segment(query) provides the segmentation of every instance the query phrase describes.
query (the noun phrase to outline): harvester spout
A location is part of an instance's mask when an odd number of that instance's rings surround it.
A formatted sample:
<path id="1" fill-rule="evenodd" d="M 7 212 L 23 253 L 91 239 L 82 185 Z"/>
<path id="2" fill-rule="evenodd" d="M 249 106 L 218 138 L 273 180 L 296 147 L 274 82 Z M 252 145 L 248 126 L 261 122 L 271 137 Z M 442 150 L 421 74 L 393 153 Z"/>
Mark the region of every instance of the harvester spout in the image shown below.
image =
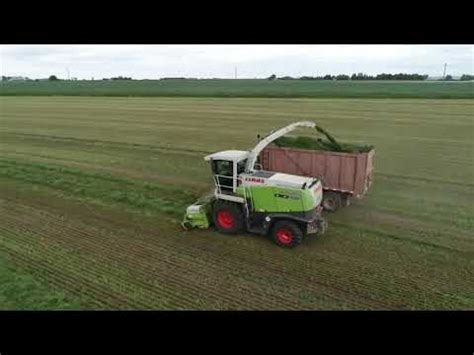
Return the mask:
<path id="1" fill-rule="evenodd" d="M 316 128 L 316 123 L 311 121 L 299 121 L 301 122 L 296 122 L 271 133 L 267 136 L 261 140 L 259 142 L 250 152 L 245 171 L 249 172 L 253 171 L 256 160 L 259 155 L 264 148 L 275 140 L 299 127 Z"/>

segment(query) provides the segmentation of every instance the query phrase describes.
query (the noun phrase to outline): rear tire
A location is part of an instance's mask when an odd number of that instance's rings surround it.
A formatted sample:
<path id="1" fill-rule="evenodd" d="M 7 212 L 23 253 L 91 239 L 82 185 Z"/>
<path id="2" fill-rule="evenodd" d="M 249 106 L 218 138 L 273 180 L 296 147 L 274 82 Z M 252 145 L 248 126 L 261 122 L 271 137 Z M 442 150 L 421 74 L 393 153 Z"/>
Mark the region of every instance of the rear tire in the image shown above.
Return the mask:
<path id="1" fill-rule="evenodd" d="M 219 232 L 226 234 L 235 234 L 239 232 L 243 229 L 244 225 L 244 218 L 242 208 L 240 204 L 229 202 L 227 201 L 217 200 L 214 205 L 213 212 L 213 221 L 216 228 Z"/>
<path id="2" fill-rule="evenodd" d="M 334 212 L 338 210 L 338 209 L 342 207 L 342 199 L 340 194 L 336 192 L 332 191 L 326 191 L 328 192 L 324 192 L 322 205 L 323 205 L 324 210 L 330 212 Z"/>
<path id="3" fill-rule="evenodd" d="M 274 242 L 279 246 L 289 248 L 293 248 L 302 243 L 303 236 L 303 232 L 299 226 L 295 223 L 291 221 L 282 220 L 275 223 L 271 231 L 271 236 Z"/>

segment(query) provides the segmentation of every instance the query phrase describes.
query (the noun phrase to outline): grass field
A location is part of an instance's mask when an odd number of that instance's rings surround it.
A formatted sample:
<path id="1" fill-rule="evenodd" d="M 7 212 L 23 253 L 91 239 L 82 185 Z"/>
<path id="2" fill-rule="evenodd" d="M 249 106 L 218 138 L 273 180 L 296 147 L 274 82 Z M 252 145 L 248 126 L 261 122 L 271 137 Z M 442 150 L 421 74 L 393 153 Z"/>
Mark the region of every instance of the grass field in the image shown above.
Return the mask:
<path id="1" fill-rule="evenodd" d="M 474 309 L 474 138 L 473 100 L 396 99 L 143 98 L 95 97 L 0 97 L 0 251 L 11 263 L 54 292 L 65 295 L 64 303 L 88 309 Z M 372 144 L 376 147 L 375 181 L 367 196 L 338 213 L 327 215 L 329 230 L 323 237 L 307 238 L 301 246 L 293 250 L 281 249 L 264 237 L 253 235 L 223 236 L 211 230 L 182 231 L 178 223 L 186 205 L 211 188 L 210 170 L 202 158 L 206 153 L 228 149 L 247 149 L 255 144 L 256 136 L 292 121 L 314 119 L 341 141 Z M 55 304 L 43 304 L 43 308 L 55 308 Z"/>
<path id="2" fill-rule="evenodd" d="M 275 81 L 246 79 L 238 80 L 145 80 L 123 81 L 82 81 L 0 82 L 0 95 L 77 96 L 117 96 L 154 97 L 158 96 L 167 97 L 251 97 L 296 98 L 426 98 L 439 99 L 443 98 L 458 99 L 474 98 L 474 82 L 393 81 L 323 81 L 279 80 Z"/>
<path id="3" fill-rule="evenodd" d="M 53 290 L 47 283 L 41 282 L 28 273 L 21 271 L 6 258 L 7 257 L 0 252 L 0 310 L 36 310 L 53 309 L 58 310 L 79 309 L 82 307 L 80 302 L 70 302 L 64 293 L 57 290 Z"/>

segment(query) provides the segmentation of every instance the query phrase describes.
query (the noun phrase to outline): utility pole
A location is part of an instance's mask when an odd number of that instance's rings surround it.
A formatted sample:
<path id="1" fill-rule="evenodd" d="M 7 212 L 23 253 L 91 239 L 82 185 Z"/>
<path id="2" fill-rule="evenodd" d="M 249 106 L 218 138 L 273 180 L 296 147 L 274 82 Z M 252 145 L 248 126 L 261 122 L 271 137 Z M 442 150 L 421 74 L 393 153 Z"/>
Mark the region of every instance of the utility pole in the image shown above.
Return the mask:
<path id="1" fill-rule="evenodd" d="M 447 78 L 446 77 L 446 73 L 447 63 L 444 64 L 443 79 Z"/>
<path id="2" fill-rule="evenodd" d="M 237 79 L 237 67 L 234 67 L 234 78 Z"/>
<path id="3" fill-rule="evenodd" d="M 66 68 L 67 74 L 67 79 L 69 82 L 70 78 L 70 75 L 69 68 Z"/>

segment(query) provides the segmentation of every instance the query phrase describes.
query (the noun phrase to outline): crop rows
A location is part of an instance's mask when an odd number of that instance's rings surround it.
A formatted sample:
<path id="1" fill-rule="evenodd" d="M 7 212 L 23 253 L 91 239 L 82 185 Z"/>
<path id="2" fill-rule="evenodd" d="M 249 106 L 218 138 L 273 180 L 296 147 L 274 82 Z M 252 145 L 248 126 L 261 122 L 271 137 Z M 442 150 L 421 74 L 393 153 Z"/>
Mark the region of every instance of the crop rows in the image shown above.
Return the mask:
<path id="1" fill-rule="evenodd" d="M 67 242 L 67 245 L 71 246 L 78 243 L 79 250 L 89 247 L 91 252 L 98 252 L 106 260 L 109 256 L 111 261 L 116 260 L 120 257 L 121 262 L 126 262 L 130 267 L 129 269 L 132 274 L 144 269 L 148 272 L 139 276 L 150 278 L 154 276 L 163 277 L 161 272 L 156 275 L 150 274 L 150 268 L 158 266 L 152 262 L 155 260 L 164 261 L 180 260 L 178 264 L 171 264 L 169 269 L 175 268 L 179 268 L 180 264 L 195 263 L 195 270 L 189 276 L 188 282 L 192 282 L 192 279 L 197 276 L 203 278 L 207 275 L 199 275 L 199 270 L 203 267 L 209 268 L 209 264 L 203 263 L 204 261 L 218 263 L 213 267 L 215 271 L 220 270 L 231 272 L 237 270 L 239 266 L 244 264 L 245 260 L 236 260 L 232 259 L 221 260 L 211 259 L 216 256 L 211 254 L 211 258 L 207 260 L 202 258 L 204 250 L 197 250 L 195 249 L 185 250 L 181 247 L 177 250 L 175 245 L 168 243 L 160 244 L 160 248 L 155 248 L 151 249 L 149 245 L 136 245 L 140 243 L 134 242 L 135 249 L 129 245 L 122 248 L 113 247 L 113 242 L 102 242 L 97 234 L 88 234 L 80 231 L 68 228 L 64 231 L 64 227 L 60 222 L 56 224 L 55 228 L 62 228 L 56 230 L 52 228 L 53 222 L 50 219 L 45 225 L 48 238 L 55 237 Z M 255 271 L 261 268 L 266 271 L 262 277 L 269 277 L 273 275 L 281 269 L 272 269 L 271 261 L 268 260 L 263 262 L 257 263 Z M 32 222 L 25 220 L 23 212 L 23 218 L 11 221 L 12 228 L 21 224 L 31 223 L 29 229 L 25 234 L 37 233 L 38 226 L 33 225 L 38 218 L 34 218 Z M 297 275 L 292 280 L 292 286 L 301 289 L 308 288 L 308 278 L 302 278 L 299 282 Z M 152 260 L 143 265 L 144 261 L 143 257 L 139 252 L 146 252 L 151 256 Z M 348 295 L 353 296 L 350 298 L 360 298 L 353 294 L 343 291 L 342 298 L 348 299 Z M 186 275 L 180 274 L 178 281 L 186 281 Z M 325 287 L 315 283 L 318 292 Z M 332 285 L 333 291 L 337 290 L 337 285 Z M 141 264 L 136 263 L 136 259 L 141 260 Z M 192 255 L 201 255 L 197 259 Z M 236 302 L 235 298 L 228 301 Z M 172 280 L 167 279 L 167 285 Z M 268 307 L 269 301 L 265 301 Z M 184 257 L 188 255 L 188 260 Z M 303 275 L 307 277 L 310 275 Z M 244 290 L 247 292 L 251 290 Z"/>
<path id="2" fill-rule="evenodd" d="M 474 308 L 472 216 L 473 178 L 472 149 L 472 102 L 468 100 L 222 99 L 188 98 L 0 97 L 2 112 L 0 132 L 0 248 L 19 266 L 26 269 L 55 288 L 84 300 L 84 308 L 123 309 L 454 309 Z M 375 182 L 364 199 L 335 214 L 328 215 L 329 229 L 324 237 L 309 237 L 295 250 L 280 249 L 263 237 L 251 235 L 223 236 L 211 230 L 182 231 L 178 224 L 187 205 L 213 188 L 208 164 L 201 158 L 209 152 L 228 149 L 248 149 L 255 144 L 255 133 L 263 134 L 296 119 L 314 119 L 339 140 L 360 144 L 374 144 L 376 151 Z"/>
<path id="3" fill-rule="evenodd" d="M 97 234 L 88 234 L 80 231 L 62 227 L 62 229 L 56 230 L 48 220 L 46 231 L 49 238 L 58 237 L 69 246 L 78 245 L 79 250 L 99 253 L 103 261 L 113 262 L 118 260 L 122 263 L 126 263 L 131 276 L 135 275 L 148 280 L 158 276 L 167 286 L 177 282 L 177 287 L 184 290 L 190 286 L 195 278 L 205 279 L 206 274 L 200 274 L 201 267 L 209 267 L 203 260 L 190 256 L 184 259 L 185 254 L 182 249 L 173 251 L 173 246 L 165 245 L 165 249 L 155 248 L 148 250 L 144 248 L 131 248 L 127 246 L 118 248 L 109 242 L 102 242 Z M 214 294 L 213 297 L 232 306 L 246 307 L 245 303 L 239 303 L 239 299 L 234 296 L 229 297 L 224 294 Z M 193 273 L 179 273 L 179 276 L 165 273 L 188 263 L 194 263 L 196 268 Z M 141 252 L 147 252 L 153 259 L 164 263 L 165 268 L 160 270 L 156 268 L 159 264 L 144 260 Z M 255 307 L 271 306 L 272 299 L 278 299 L 278 295 L 274 294 L 268 299 L 264 298 L 261 303 L 255 303 Z M 213 270 L 231 271 L 239 266 L 231 264 L 226 267 L 219 265 L 212 265 Z M 290 303 L 291 299 L 280 298 L 277 304 L 288 307 L 296 306 Z M 20 231 L 27 235 L 34 235 L 36 226 L 32 224 L 26 230 Z M 10 224 L 3 224 L 17 229 L 21 221 L 13 219 Z M 202 294 L 204 289 L 189 289 L 193 294 Z M 186 306 L 185 298 L 181 292 L 179 304 Z M 113 270 L 103 270 L 104 275 L 113 275 Z M 239 285 L 240 290 L 244 292 L 251 292 L 251 288 L 242 289 L 243 285 Z M 232 285 L 223 285 L 222 292 Z M 300 288 L 304 285 L 297 283 L 293 285 Z M 23 223 L 28 225 L 28 221 L 22 218 Z M 65 262 L 72 262 L 66 256 Z M 57 224 L 55 228 L 61 228 L 61 224 Z M 153 286 L 152 291 L 156 292 L 157 288 Z M 23 237 L 27 242 L 29 237 Z M 191 250 L 195 255 L 197 250 Z M 85 265 L 89 264 L 84 259 Z M 56 255 L 54 260 L 58 260 Z M 122 280 L 126 282 L 131 280 Z M 208 289 L 205 293 L 209 293 Z"/>
<path id="4" fill-rule="evenodd" d="M 13 208 L 16 216 L 4 214 L 2 223 L 5 229 L 16 231 L 15 241 L 26 249 L 31 245 L 32 238 L 47 238 L 48 247 L 37 252 L 40 259 L 53 260 L 71 275 L 87 276 L 89 280 L 100 280 L 104 276 L 109 282 L 100 282 L 91 289 L 109 287 L 131 297 L 139 289 L 139 297 L 127 305 L 137 308 L 149 308 L 157 305 L 156 299 L 165 299 L 164 307 L 191 308 L 215 304 L 231 308 L 263 308 L 282 307 L 286 309 L 299 308 L 305 304 L 302 295 L 308 295 L 352 308 L 389 308 L 400 304 L 398 287 L 407 287 L 402 284 L 392 284 L 393 290 L 387 289 L 387 284 L 373 280 L 371 290 L 386 289 L 388 298 L 382 302 L 371 296 L 369 290 L 361 294 L 355 290 L 361 288 L 349 273 L 343 282 L 324 282 L 331 277 L 331 272 L 321 272 L 328 269 L 321 264 L 316 276 L 304 268 L 289 276 L 281 264 L 270 258 L 251 258 L 238 242 L 232 256 L 223 260 L 207 248 L 197 247 L 196 243 L 177 244 L 175 239 L 158 236 L 156 240 L 143 241 L 135 239 L 130 235 L 108 237 L 94 229 L 88 230 L 83 226 L 65 225 L 63 221 L 43 211 L 38 213 L 22 206 Z M 240 275 L 239 269 L 245 265 L 247 278 Z M 223 279 L 221 275 L 217 281 L 212 279 L 218 272 L 227 274 Z M 245 302 L 246 295 L 252 295 L 252 305 Z M 332 274 L 343 273 L 342 269 L 333 268 Z M 201 305 L 196 296 L 187 295 L 200 295 L 205 301 Z M 279 284 L 278 279 L 286 278 L 285 285 Z M 268 289 L 262 288 L 262 282 L 268 283 Z M 73 257 L 64 252 L 67 248 Z M 32 263 L 39 263 L 34 257 Z M 100 298 L 107 294 L 95 295 Z M 254 273 L 259 275 L 256 280 Z"/>

